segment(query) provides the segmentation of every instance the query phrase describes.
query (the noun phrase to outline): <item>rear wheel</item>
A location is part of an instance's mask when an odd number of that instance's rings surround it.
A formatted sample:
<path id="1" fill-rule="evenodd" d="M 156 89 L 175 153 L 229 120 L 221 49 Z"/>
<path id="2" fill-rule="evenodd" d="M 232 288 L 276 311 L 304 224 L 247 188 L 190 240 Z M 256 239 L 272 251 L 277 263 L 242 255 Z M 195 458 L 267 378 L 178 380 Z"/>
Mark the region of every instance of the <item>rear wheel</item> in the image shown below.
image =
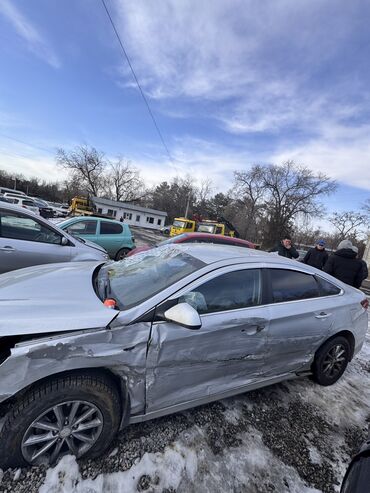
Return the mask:
<path id="1" fill-rule="evenodd" d="M 115 258 L 116 261 L 123 260 L 131 250 L 127 248 L 123 248 L 119 250 L 116 255 Z"/>
<path id="2" fill-rule="evenodd" d="M 341 335 L 325 342 L 317 352 L 313 365 L 313 372 L 314 380 L 321 385 L 326 386 L 334 384 L 343 374 L 348 364 L 350 357 L 350 345 L 347 339 Z"/>
<path id="3" fill-rule="evenodd" d="M 28 464 L 53 464 L 63 455 L 72 454 L 78 457 L 95 457 L 102 454 L 109 446 L 118 429 L 120 420 L 120 401 L 118 391 L 105 375 L 84 373 L 52 379 L 31 389 L 15 402 L 6 416 L 4 425 L 0 435 L 0 468 L 22 466 Z"/>

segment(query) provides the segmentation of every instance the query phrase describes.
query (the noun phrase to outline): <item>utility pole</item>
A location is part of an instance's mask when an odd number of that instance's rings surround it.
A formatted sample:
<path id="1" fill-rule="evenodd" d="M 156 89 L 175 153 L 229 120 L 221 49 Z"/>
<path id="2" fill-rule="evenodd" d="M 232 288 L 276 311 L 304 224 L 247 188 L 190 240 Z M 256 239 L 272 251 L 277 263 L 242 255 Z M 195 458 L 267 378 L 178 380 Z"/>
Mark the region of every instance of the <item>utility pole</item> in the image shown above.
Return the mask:
<path id="1" fill-rule="evenodd" d="M 191 193 L 190 191 L 188 196 L 186 208 L 185 215 L 184 217 L 187 218 L 190 201 Z"/>
<path id="2" fill-rule="evenodd" d="M 14 177 L 14 190 L 16 190 L 16 181 L 17 181 L 16 177 Z"/>

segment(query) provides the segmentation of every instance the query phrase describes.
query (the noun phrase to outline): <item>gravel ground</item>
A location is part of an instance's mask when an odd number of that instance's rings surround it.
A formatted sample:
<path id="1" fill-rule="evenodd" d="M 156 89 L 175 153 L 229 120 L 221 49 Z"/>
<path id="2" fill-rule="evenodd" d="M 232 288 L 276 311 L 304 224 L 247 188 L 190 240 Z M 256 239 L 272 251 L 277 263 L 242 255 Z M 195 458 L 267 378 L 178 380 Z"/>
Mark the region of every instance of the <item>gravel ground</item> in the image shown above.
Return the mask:
<path id="1" fill-rule="evenodd" d="M 314 384 L 310 379 L 300 379 L 280 384 L 142 424 L 132 425 L 122 432 L 106 455 L 100 459 L 75 461 L 73 457 L 67 456 L 54 468 L 37 467 L 6 471 L 1 474 L 0 491 L 10 493 L 32 492 L 49 493 L 87 493 L 144 491 L 167 493 L 216 492 L 220 491 L 257 493 L 280 492 L 312 493 L 317 492 L 333 493 L 339 491 L 340 483 L 351 456 L 356 452 L 365 439 L 370 418 L 370 332 L 364 349 L 350 365 L 342 379 L 334 386 L 325 388 Z"/>

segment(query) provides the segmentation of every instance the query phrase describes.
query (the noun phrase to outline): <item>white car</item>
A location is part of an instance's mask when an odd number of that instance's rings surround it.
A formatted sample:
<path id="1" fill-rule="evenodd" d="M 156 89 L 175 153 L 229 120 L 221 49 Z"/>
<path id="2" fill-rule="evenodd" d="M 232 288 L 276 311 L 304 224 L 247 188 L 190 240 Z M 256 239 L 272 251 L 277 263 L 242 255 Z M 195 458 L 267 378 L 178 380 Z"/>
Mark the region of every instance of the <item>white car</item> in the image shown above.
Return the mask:
<path id="1" fill-rule="evenodd" d="M 54 217 L 67 217 L 69 208 L 69 206 L 67 205 L 51 202 L 48 202 L 48 205 L 52 208 L 54 213 Z"/>
<path id="2" fill-rule="evenodd" d="M 40 215 L 39 207 L 36 204 L 31 198 L 27 197 L 11 195 L 12 194 L 4 194 L 4 196 L 14 204 L 32 211 L 34 213 L 38 215 Z"/>

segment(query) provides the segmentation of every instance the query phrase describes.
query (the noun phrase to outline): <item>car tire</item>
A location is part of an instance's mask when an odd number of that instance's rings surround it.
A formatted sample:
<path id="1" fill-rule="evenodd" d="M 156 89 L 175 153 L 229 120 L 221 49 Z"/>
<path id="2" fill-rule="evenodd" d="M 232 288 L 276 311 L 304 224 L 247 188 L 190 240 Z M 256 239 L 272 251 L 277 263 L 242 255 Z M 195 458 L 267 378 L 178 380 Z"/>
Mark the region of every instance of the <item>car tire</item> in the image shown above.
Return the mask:
<path id="1" fill-rule="evenodd" d="M 79 458 L 84 457 L 94 458 L 102 454 L 110 445 L 118 430 L 121 416 L 121 409 L 119 393 L 114 384 L 104 375 L 97 372 L 80 372 L 64 376 L 56 377 L 38 385 L 32 387 L 12 404 L 11 408 L 5 417 L 5 421 L 0 434 L 0 467 L 3 468 L 42 464 L 54 464 L 60 456 L 72 453 L 68 444 L 73 443 L 74 454 Z M 66 422 L 63 423 L 63 430 L 58 432 L 50 429 L 50 425 L 57 427 L 57 413 L 51 410 L 56 409 L 59 416 L 69 416 L 73 406 L 77 407 L 75 417 L 67 424 L 71 428 L 65 429 Z M 30 440 L 35 440 L 35 436 L 43 439 L 42 444 L 57 440 L 44 454 L 34 460 L 29 460 L 30 455 L 36 455 L 42 445 L 30 445 Z M 88 412 L 93 413 L 78 425 L 73 425 Z M 89 444 L 75 437 L 83 435 L 85 440 L 88 435 Z M 62 441 L 61 448 L 56 456 L 56 449 Z M 38 429 L 41 422 L 44 428 Z M 84 447 L 91 447 L 84 452 Z M 47 441 L 43 438 L 48 434 Z M 67 436 L 69 432 L 75 434 Z M 55 416 L 55 420 L 49 418 Z M 48 428 L 46 432 L 45 422 Z"/>
<path id="2" fill-rule="evenodd" d="M 328 386 L 334 384 L 343 374 L 349 362 L 351 349 L 348 340 L 342 336 L 338 336 L 329 340 L 321 346 L 317 352 L 312 366 L 313 374 L 313 380 L 323 386 Z"/>
<path id="3" fill-rule="evenodd" d="M 123 248 L 119 250 L 116 255 L 115 258 L 116 261 L 123 260 L 126 256 L 131 250 L 128 248 Z"/>

